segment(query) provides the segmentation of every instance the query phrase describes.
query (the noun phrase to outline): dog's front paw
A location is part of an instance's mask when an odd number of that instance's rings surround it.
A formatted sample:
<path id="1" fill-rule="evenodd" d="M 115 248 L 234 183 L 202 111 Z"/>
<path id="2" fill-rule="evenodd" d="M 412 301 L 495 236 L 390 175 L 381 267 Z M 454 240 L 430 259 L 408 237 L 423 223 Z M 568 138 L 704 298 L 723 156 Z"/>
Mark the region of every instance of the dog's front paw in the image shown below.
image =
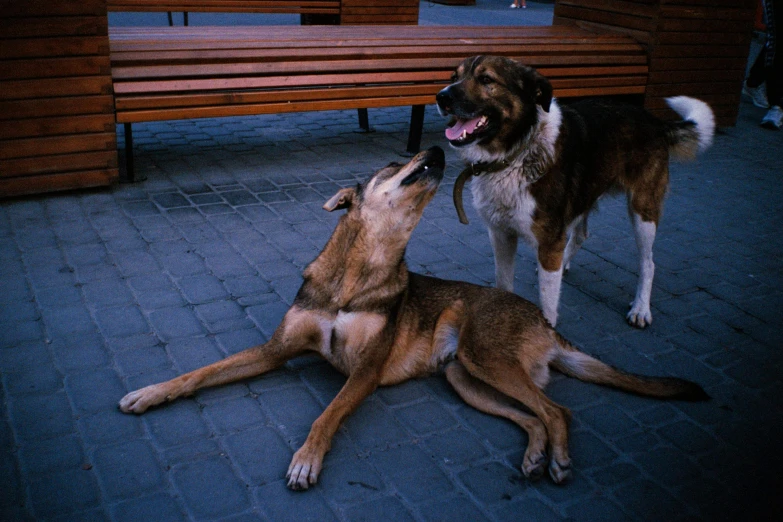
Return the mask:
<path id="1" fill-rule="evenodd" d="M 649 304 L 635 302 L 631 303 L 631 308 L 626 317 L 629 324 L 632 326 L 639 328 L 644 328 L 652 323 L 652 316 Z"/>
<path id="2" fill-rule="evenodd" d="M 126 413 L 134 413 L 139 414 L 143 413 L 149 408 L 166 401 L 166 393 L 160 384 L 155 385 L 151 385 L 129 393 L 120 400 L 119 405 L 120 410 Z"/>
<path id="3" fill-rule="evenodd" d="M 293 457 L 286 476 L 288 483 L 288 487 L 293 490 L 306 490 L 312 485 L 316 484 L 319 475 L 321 470 L 323 456 L 320 452 L 309 449 L 307 444 L 296 452 Z"/>

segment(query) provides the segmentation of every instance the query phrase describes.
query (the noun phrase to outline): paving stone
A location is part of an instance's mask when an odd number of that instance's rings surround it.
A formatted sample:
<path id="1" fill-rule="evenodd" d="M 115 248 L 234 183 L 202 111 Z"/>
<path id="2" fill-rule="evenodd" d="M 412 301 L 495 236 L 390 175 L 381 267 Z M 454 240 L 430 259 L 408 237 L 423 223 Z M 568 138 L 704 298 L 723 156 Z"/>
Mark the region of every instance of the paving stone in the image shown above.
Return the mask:
<path id="1" fill-rule="evenodd" d="M 423 442 L 432 454 L 444 465 L 451 466 L 465 464 L 472 461 L 477 460 L 488 455 L 487 451 L 476 437 L 466 430 L 461 428 L 457 428 L 449 431 L 426 438 Z"/>
<path id="2" fill-rule="evenodd" d="M 33 440 L 21 445 L 19 449 L 21 459 L 25 466 L 25 472 L 31 475 L 38 476 L 54 472 L 80 468 L 86 462 L 80 439 L 74 433 L 68 435 L 42 440 Z"/>
<path id="3" fill-rule="evenodd" d="M 170 495 L 163 493 L 155 493 L 148 496 L 130 499 L 115 505 L 112 509 L 112 514 L 116 520 L 129 522 L 141 520 L 154 520 L 162 522 L 169 522 L 184 521 L 188 519 L 175 500 Z"/>
<path id="4" fill-rule="evenodd" d="M 450 479 L 437 465 L 436 461 L 417 443 L 405 444 L 373 453 L 372 463 L 394 486 L 397 492 L 410 503 L 418 503 L 447 494 L 453 490 L 454 486 Z"/>
<path id="5" fill-rule="evenodd" d="M 416 520 L 408 509 L 397 498 L 389 496 L 379 500 L 358 504 L 350 508 L 345 510 L 345 516 L 350 520 L 358 522 L 369 522 L 377 520 L 393 520 L 403 522 Z"/>
<path id="6" fill-rule="evenodd" d="M 29 486 L 29 496 L 31 500 L 33 510 L 37 518 L 48 518 L 86 509 L 99 504 L 101 498 L 99 489 L 95 480 L 93 472 L 89 470 L 77 469 L 56 473 L 34 481 Z"/>
<path id="7" fill-rule="evenodd" d="M 162 408 L 150 410 L 144 414 L 143 419 L 153 437 L 155 443 L 163 447 L 175 446 L 191 441 L 207 438 L 210 432 L 199 411 L 199 406 L 191 399 L 181 399 Z"/>
<path id="8" fill-rule="evenodd" d="M 65 392 L 61 390 L 53 394 L 47 395 L 33 395 L 21 396 L 9 401 L 9 412 L 16 436 L 21 440 L 37 440 L 72 433 L 74 428 L 70 404 Z"/>
<path id="9" fill-rule="evenodd" d="M 190 337 L 199 335 L 205 333 L 201 324 L 193 312 L 186 308 L 164 308 L 150 313 L 149 318 L 153 327 L 161 338 L 165 341 L 169 341 L 181 337 Z"/>
<path id="10" fill-rule="evenodd" d="M 118 337 L 127 337 L 146 333 L 150 332 L 150 328 L 146 320 L 137 307 L 129 305 L 121 307 L 100 309 L 95 312 L 95 316 L 98 324 L 104 335 L 109 338 Z"/>
<path id="11" fill-rule="evenodd" d="M 204 337 L 177 339 L 169 343 L 166 348 L 176 366 L 182 373 L 189 372 L 215 362 L 223 358 L 222 354 L 212 339 Z"/>
<path id="12" fill-rule="evenodd" d="M 260 487 L 256 490 L 255 495 L 257 501 L 263 508 L 270 520 L 284 520 L 292 513 L 296 513 L 297 520 L 312 522 L 326 522 L 339 520 L 321 492 L 316 489 L 308 492 L 304 495 L 287 489 L 285 481 L 281 480 Z"/>
<path id="13" fill-rule="evenodd" d="M 250 507 L 250 498 L 244 484 L 237 480 L 227 460 L 221 457 L 214 457 L 206 460 L 183 464 L 172 470 L 172 477 L 188 509 L 194 517 L 200 519 L 225 516 L 242 511 Z"/>
<path id="14" fill-rule="evenodd" d="M 163 477 L 154 452 L 148 442 L 137 440 L 112 446 L 99 447 L 93 454 L 92 462 L 107 495 L 111 500 L 130 499 L 159 490 L 163 485 Z"/>
<path id="15" fill-rule="evenodd" d="M 470 500 L 463 496 L 458 496 L 444 499 L 440 497 L 436 500 L 420 507 L 419 510 L 424 520 L 431 521 L 439 521 L 446 522 L 452 520 L 469 520 L 478 522 L 488 520 L 487 516 L 474 505 Z M 501 516 L 500 519 L 512 519 L 509 515 L 505 517 Z M 515 511 L 514 516 L 518 515 L 519 511 Z"/>
<path id="16" fill-rule="evenodd" d="M 98 370 L 77 374 L 68 375 L 65 379 L 65 388 L 74 406 L 75 411 L 82 413 L 92 413 L 116 407 L 116 401 L 125 394 L 125 390 L 117 373 L 112 369 L 98 369 Z"/>

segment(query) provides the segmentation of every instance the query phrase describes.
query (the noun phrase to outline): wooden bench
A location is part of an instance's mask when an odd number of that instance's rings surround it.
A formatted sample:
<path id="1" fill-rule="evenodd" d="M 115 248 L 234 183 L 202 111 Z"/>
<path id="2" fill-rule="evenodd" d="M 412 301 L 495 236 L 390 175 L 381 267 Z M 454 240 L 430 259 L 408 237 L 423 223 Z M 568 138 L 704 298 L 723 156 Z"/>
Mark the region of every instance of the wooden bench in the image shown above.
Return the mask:
<path id="1" fill-rule="evenodd" d="M 363 27 L 329 26 L 261 26 L 237 27 L 110 28 L 111 65 L 117 122 L 125 125 L 127 176 L 133 179 L 132 123 L 152 121 L 293 112 L 404 106 L 413 106 L 407 150 L 414 153 L 419 148 L 425 105 L 434 103 L 435 94 L 446 85 L 455 66 L 465 57 L 478 54 L 491 54 L 511 57 L 535 67 L 552 80 L 556 96 L 561 98 L 603 95 L 643 95 L 647 81 L 647 58 L 644 48 L 630 37 L 614 34 L 598 34 L 573 27 L 453 27 L 385 26 Z"/>
<path id="2" fill-rule="evenodd" d="M 173 25 L 171 12 L 184 12 L 184 26 L 188 25 L 188 12 L 270 13 L 275 14 L 301 14 L 303 24 L 354 25 L 417 25 L 419 14 L 419 0 L 160 0 L 108 0 L 107 5 L 109 11 L 128 12 L 168 12 L 169 26 Z"/>

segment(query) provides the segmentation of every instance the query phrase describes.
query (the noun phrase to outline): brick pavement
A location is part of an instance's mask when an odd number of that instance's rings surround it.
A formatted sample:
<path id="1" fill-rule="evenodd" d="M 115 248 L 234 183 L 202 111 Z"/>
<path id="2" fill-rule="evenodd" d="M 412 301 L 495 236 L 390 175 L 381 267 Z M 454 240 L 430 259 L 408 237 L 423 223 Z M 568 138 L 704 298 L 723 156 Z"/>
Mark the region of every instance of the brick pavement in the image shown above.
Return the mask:
<path id="1" fill-rule="evenodd" d="M 751 520 L 766 507 L 780 510 L 779 445 L 783 426 L 780 317 L 783 310 L 781 134 L 757 128 L 762 111 L 744 103 L 738 126 L 719 134 L 712 149 L 698 163 L 673 166 L 671 189 L 655 249 L 654 324 L 643 332 L 626 326 L 623 315 L 636 287 L 635 246 L 622 199 L 607 199 L 591 221 L 591 235 L 565 279 L 559 330 L 590 353 L 630 371 L 683 376 L 700 382 L 715 399 L 699 405 L 639 398 L 561 377 L 553 380 L 548 394 L 574 411 L 570 442 L 576 477 L 567 486 L 525 482 L 518 469 L 527 438 L 514 424 L 478 413 L 462 403 L 441 376 L 378 390 L 338 432 L 318 486 L 302 494 L 287 491 L 283 477 L 291 456 L 305 438 L 311 424 L 345 380 L 317 358 L 303 357 L 268 375 L 197 394 L 137 417 L 119 413 L 115 403 L 129 390 L 178 375 L 267 339 L 294 297 L 302 270 L 324 244 L 337 218 L 319 209 L 326 197 L 400 156 L 406 139 L 408 109 L 372 110 L 373 134 L 355 134 L 356 116 L 351 111 L 147 124 L 136 127 L 137 167 L 149 179 L 133 186 L 0 202 L 0 447 L 0 520 L 319 520 Z M 458 163 L 450 151 L 447 179 L 416 230 L 407 255 L 412 270 L 490 285 L 494 267 L 486 233 L 469 204 L 470 226 L 459 225 L 449 198 Z M 517 269 L 516 292 L 536 300 L 534 257 L 522 246 Z M 428 107 L 423 144 L 444 146 L 442 119 Z"/>

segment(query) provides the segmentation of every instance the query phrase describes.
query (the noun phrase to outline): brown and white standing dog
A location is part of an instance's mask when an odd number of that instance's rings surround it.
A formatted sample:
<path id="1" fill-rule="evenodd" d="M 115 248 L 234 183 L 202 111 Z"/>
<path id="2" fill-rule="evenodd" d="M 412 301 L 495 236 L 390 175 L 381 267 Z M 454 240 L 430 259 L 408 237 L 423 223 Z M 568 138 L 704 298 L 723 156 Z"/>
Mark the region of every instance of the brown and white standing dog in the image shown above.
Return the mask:
<path id="1" fill-rule="evenodd" d="M 451 84 L 436 95 L 440 112 L 453 118 L 445 134 L 469 166 L 455 183 L 455 200 L 461 220 L 466 223 L 461 207 L 461 190 L 467 178 L 475 176 L 471 184 L 474 206 L 488 227 L 495 258 L 497 287 L 513 291 L 515 254 L 519 237 L 537 250 L 540 302 L 545 318 L 556 325 L 562 275 L 587 236 L 587 217 L 602 194 L 614 191 L 625 191 L 639 254 L 639 283 L 626 320 L 641 329 L 651 323 L 650 299 L 654 269 L 652 250 L 669 178 L 669 157 L 690 158 L 710 146 L 715 126 L 713 112 L 706 103 L 687 97 L 669 98 L 668 103 L 684 120 L 666 123 L 638 107 L 593 99 L 561 107 L 553 97 L 550 82 L 535 70 L 507 58 L 478 56 L 464 60 L 454 73 Z"/>
<path id="2" fill-rule="evenodd" d="M 333 436 L 342 422 L 378 385 L 390 385 L 445 369 L 448 380 L 468 403 L 483 411 L 510 419 L 529 433 L 529 444 L 523 459 L 522 470 L 526 476 L 539 477 L 548 466 L 551 477 L 559 484 L 571 474 L 567 445 L 568 410 L 550 401 L 541 390 L 548 382 L 550 366 L 577 378 L 653 397 L 700 400 L 707 396 L 697 384 L 674 378 L 650 378 L 623 373 L 583 353 L 559 336 L 532 303 L 505 291 L 466 283 L 441 280 L 408 272 L 404 255 L 409 238 L 442 179 L 445 164 L 443 150 L 436 147 L 418 155 L 407 165 L 390 164 L 357 188 L 342 189 L 324 205 L 325 210 L 347 209 L 322 252 L 303 272 L 304 281 L 293 303 L 269 341 L 182 376 L 129 393 L 119 403 L 123 412 L 142 413 L 150 407 L 190 394 L 203 387 L 219 385 L 268 372 L 296 356 L 309 351 L 318 353 L 348 377 L 341 391 L 314 424 L 303 446 L 295 453 L 287 473 L 289 488 L 303 490 L 316 483 Z M 527 406 L 536 416 L 524 412 L 512 398 Z"/>

